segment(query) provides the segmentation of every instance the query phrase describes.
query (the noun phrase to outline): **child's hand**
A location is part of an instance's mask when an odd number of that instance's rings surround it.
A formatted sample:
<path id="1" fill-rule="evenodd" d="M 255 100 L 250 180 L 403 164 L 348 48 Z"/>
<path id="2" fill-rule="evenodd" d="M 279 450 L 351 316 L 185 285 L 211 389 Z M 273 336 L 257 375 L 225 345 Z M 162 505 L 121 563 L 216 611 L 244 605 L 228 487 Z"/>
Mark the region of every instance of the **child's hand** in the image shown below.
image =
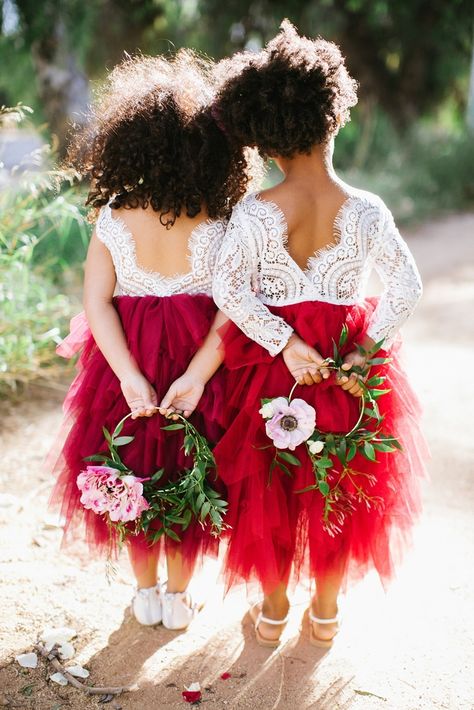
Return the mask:
<path id="1" fill-rule="evenodd" d="M 361 397 L 364 392 L 359 382 L 365 382 L 369 374 L 363 375 L 356 373 L 352 373 L 348 376 L 339 374 L 337 378 L 337 384 L 354 396 L 357 397 Z M 345 356 L 341 370 L 347 371 L 356 366 L 364 370 L 366 366 L 366 359 L 357 349 Z"/>
<path id="2" fill-rule="evenodd" d="M 144 416 L 151 416 L 156 413 L 157 397 L 155 390 L 143 375 L 139 372 L 135 372 L 122 379 L 120 385 L 126 401 L 132 413 L 132 420 Z"/>
<path id="3" fill-rule="evenodd" d="M 181 414 L 186 418 L 190 416 L 195 409 L 204 391 L 205 384 L 202 380 L 191 374 L 185 372 L 183 375 L 173 382 L 159 406 L 159 410 L 161 414 L 172 419 L 177 419 L 176 414 Z"/>
<path id="4" fill-rule="evenodd" d="M 308 345 L 300 338 L 293 334 L 290 338 L 282 353 L 283 358 L 286 365 L 291 374 L 300 385 L 306 384 L 307 385 L 317 384 L 330 376 L 330 372 L 328 368 L 324 366 L 326 362 L 322 357 L 317 350 Z"/>

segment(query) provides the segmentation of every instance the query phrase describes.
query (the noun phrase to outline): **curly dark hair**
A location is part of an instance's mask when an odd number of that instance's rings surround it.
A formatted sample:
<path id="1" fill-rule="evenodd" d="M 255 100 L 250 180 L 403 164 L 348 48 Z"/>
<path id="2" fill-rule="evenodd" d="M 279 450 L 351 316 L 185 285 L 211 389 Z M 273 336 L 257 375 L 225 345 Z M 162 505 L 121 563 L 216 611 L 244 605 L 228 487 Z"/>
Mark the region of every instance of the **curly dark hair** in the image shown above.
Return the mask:
<path id="1" fill-rule="evenodd" d="M 220 84 L 214 110 L 219 123 L 236 144 L 254 146 L 265 156 L 280 156 L 290 158 L 299 153 L 309 153 L 315 144 L 323 143 L 349 119 L 349 109 L 357 103 L 357 83 L 350 77 L 339 49 L 334 43 L 318 38 L 313 40 L 299 35 L 294 26 L 284 19 L 277 34 L 259 54 L 242 53 L 221 62 L 217 70 Z"/>
<path id="2" fill-rule="evenodd" d="M 228 218 L 234 204 L 244 195 L 249 181 L 258 169 L 256 162 L 238 144 L 231 144 L 213 117 L 211 104 L 214 96 L 213 64 L 209 60 L 189 50 L 181 50 L 172 57 L 152 57 L 140 56 L 126 59 L 110 73 L 100 91 L 85 128 L 76 135 L 69 149 L 67 161 L 84 178 L 90 178 L 91 185 L 86 204 L 98 209 L 110 201 L 113 208 L 151 207 L 158 213 L 163 224 L 169 228 L 182 213 L 194 217 L 204 209 L 210 218 Z"/>

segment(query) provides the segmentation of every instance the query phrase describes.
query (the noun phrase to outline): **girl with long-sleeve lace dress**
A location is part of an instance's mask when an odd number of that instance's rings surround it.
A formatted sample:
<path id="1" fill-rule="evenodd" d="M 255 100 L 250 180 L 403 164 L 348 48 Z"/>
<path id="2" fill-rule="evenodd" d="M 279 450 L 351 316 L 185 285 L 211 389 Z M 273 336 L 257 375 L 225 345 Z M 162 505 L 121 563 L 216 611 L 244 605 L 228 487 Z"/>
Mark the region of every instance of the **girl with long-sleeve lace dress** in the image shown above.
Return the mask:
<path id="1" fill-rule="evenodd" d="M 215 303 L 233 322 L 223 336 L 227 371 L 227 430 L 214 451 L 220 476 L 228 489 L 230 530 L 225 567 L 228 582 L 257 579 L 266 596 L 252 611 L 261 644 L 277 645 L 288 611 L 287 585 L 292 577 L 308 576 L 317 582 L 310 609 L 312 643 L 329 645 L 337 630 L 337 597 L 342 584 L 375 568 L 383 580 L 390 579 L 420 509 L 420 486 L 425 448 L 419 429 L 419 405 L 399 364 L 399 328 L 412 313 L 421 295 L 421 282 L 413 257 L 396 227 L 390 211 L 378 196 L 342 183 L 332 167 L 333 139 L 356 100 L 355 83 L 349 76 L 338 48 L 329 42 L 301 38 L 287 22 L 274 40 L 257 55 L 237 57 L 225 63 L 225 78 L 214 110 L 220 125 L 232 138 L 273 157 L 285 178 L 273 188 L 245 197 L 234 209 L 217 262 L 213 288 Z M 349 432 L 358 418 L 362 392 L 360 371 L 371 348 L 383 341 L 378 359 L 389 357 L 387 364 L 378 362 L 371 372 L 385 378 L 379 405 L 385 428 L 400 440 L 402 451 L 379 453 L 375 463 L 356 453 L 350 464 L 353 474 L 342 479 L 340 506 L 323 522 L 324 495 L 314 485 L 314 467 L 302 444 L 294 450 L 300 466 L 285 461 L 290 477 L 272 463 L 275 453 L 259 411 L 262 400 L 288 395 L 296 380 L 298 386 L 294 395 L 315 407 L 317 428 L 323 432 Z M 380 299 L 363 299 L 364 287 L 373 268 L 385 287 Z M 345 325 L 348 337 L 340 350 L 344 363 L 337 374 L 327 366 Z M 335 466 L 328 474 L 328 483 L 341 472 Z"/>

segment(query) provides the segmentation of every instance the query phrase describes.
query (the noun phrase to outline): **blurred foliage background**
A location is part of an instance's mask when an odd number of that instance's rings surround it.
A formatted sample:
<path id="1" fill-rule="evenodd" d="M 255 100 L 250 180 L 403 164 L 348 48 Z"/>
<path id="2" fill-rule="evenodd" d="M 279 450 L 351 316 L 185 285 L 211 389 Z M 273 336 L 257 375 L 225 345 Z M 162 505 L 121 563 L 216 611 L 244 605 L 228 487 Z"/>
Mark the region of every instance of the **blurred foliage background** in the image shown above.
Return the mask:
<path id="1" fill-rule="evenodd" d="M 441 212 L 473 208 L 474 198 L 474 83 L 473 24 L 471 0 L 231 0 L 56 0 L 0 0 L 0 105 L 15 107 L 0 114 L 0 395 L 41 377 L 53 382 L 58 375 L 53 343 L 63 334 L 71 312 L 78 309 L 81 267 L 90 233 L 82 206 L 84 194 L 70 175 L 55 169 L 55 161 L 64 154 L 71 123 L 81 124 L 86 107 L 105 74 L 127 52 L 160 53 L 188 45 L 218 58 L 242 49 L 258 50 L 277 30 L 282 17 L 289 17 L 304 34 L 332 39 L 340 45 L 350 69 L 360 84 L 360 100 L 351 121 L 338 136 L 335 155 L 337 167 L 348 182 L 382 194 L 401 224 L 434 217 Z M 32 115 L 23 106 L 33 107 Z"/>

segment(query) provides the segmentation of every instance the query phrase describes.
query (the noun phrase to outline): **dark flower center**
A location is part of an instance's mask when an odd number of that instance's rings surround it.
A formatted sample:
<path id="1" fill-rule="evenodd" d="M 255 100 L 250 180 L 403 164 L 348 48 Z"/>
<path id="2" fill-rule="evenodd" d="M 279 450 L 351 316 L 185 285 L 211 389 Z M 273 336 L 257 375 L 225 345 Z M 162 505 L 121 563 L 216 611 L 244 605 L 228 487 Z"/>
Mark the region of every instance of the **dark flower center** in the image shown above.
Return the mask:
<path id="1" fill-rule="evenodd" d="M 285 415 L 280 422 L 281 428 L 287 431 L 295 431 L 298 427 L 298 420 L 292 415 Z"/>

